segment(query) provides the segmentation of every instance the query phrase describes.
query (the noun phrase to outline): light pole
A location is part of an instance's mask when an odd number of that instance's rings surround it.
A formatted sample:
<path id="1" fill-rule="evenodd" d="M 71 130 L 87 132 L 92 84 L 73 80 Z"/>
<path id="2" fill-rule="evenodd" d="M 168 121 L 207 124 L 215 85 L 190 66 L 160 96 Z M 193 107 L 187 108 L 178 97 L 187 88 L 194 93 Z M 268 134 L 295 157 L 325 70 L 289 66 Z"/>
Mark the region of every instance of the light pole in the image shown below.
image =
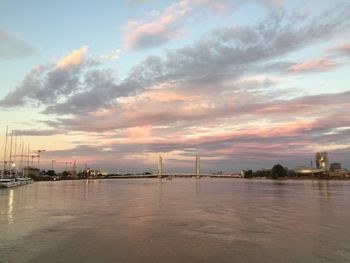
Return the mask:
<path id="1" fill-rule="evenodd" d="M 38 154 L 38 168 L 40 174 L 40 154 L 41 152 L 45 152 L 47 150 L 38 150 L 36 151 Z"/>
<path id="2" fill-rule="evenodd" d="M 66 161 L 65 163 L 66 167 L 66 171 L 68 171 L 68 164 L 72 164 L 72 162 L 68 162 Z"/>
<path id="3" fill-rule="evenodd" d="M 33 168 L 34 158 L 35 158 L 39 157 L 36 155 L 32 155 L 34 154 L 30 155 L 31 159 L 31 162 Z"/>
<path id="4" fill-rule="evenodd" d="M 56 161 L 57 160 L 52 160 L 51 165 L 51 170 L 54 170 L 54 164 Z"/>

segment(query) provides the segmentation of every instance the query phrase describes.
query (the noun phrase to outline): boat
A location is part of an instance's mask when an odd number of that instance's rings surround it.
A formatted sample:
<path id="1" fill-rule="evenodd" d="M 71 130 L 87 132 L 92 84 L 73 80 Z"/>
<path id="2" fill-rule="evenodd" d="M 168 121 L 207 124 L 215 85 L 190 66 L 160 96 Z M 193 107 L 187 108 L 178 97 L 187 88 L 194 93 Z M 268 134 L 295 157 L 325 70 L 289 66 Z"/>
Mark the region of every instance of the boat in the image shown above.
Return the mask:
<path id="1" fill-rule="evenodd" d="M 18 177 L 17 180 L 18 181 L 22 184 L 20 185 L 23 185 L 30 184 L 34 182 L 33 179 L 26 177 Z"/>
<path id="2" fill-rule="evenodd" d="M 2 178 L 4 179 L 0 179 L 0 187 L 7 188 L 9 188 L 24 185 L 33 183 L 33 180 L 30 178 L 12 178 L 14 179 L 8 178 Z"/>
<path id="3" fill-rule="evenodd" d="M 9 188 L 17 186 L 20 186 L 21 184 L 20 182 L 15 180 L 16 179 L 12 179 L 8 178 L 10 179 L 1 179 L 0 184 L 0 186 L 5 188 Z"/>

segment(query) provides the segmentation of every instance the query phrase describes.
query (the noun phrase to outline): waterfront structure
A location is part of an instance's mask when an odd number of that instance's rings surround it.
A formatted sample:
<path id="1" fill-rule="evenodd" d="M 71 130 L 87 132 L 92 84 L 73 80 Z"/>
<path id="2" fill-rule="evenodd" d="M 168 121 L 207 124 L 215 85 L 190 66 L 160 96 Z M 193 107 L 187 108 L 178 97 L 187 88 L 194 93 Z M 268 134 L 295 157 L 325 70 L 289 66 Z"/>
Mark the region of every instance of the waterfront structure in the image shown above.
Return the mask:
<path id="1" fill-rule="evenodd" d="M 342 167 L 340 163 L 334 163 L 330 164 L 330 171 L 334 171 L 332 172 L 337 171 L 341 171 L 342 169 Z"/>
<path id="2" fill-rule="evenodd" d="M 200 159 L 199 155 L 196 155 L 195 164 L 195 168 L 196 178 L 200 178 Z"/>
<path id="3" fill-rule="evenodd" d="M 312 167 L 304 166 L 299 166 L 293 169 L 295 173 L 300 174 L 308 174 L 310 175 L 314 173 L 314 169 Z"/>
<path id="4" fill-rule="evenodd" d="M 311 166 L 312 167 L 304 166 L 299 166 L 297 167 L 296 167 L 292 169 L 295 173 L 300 174 L 308 175 L 312 175 L 316 173 L 317 175 L 317 173 L 321 173 L 325 170 L 323 169 L 317 169 L 316 167 L 316 169 Z"/>
<path id="5" fill-rule="evenodd" d="M 162 157 L 163 156 L 159 155 L 158 164 L 158 178 L 162 178 L 163 172 L 163 168 Z"/>
<path id="6" fill-rule="evenodd" d="M 327 171 L 329 167 L 329 163 L 328 154 L 327 152 L 319 152 L 317 153 L 316 154 L 316 165 L 317 169 L 321 169 L 325 171 Z"/>

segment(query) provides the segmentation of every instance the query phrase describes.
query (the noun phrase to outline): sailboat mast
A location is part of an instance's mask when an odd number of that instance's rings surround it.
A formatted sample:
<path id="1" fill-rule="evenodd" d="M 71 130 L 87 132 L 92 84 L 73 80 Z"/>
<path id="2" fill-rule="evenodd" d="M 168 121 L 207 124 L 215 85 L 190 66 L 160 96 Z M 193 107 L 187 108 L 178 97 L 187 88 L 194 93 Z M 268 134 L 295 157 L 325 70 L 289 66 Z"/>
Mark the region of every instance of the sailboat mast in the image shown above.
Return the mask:
<path id="1" fill-rule="evenodd" d="M 14 166 L 15 172 L 15 176 L 17 176 L 17 169 L 18 171 L 17 162 L 18 158 L 17 153 L 17 145 L 18 147 L 17 142 L 17 135 L 15 132 L 15 141 L 14 145 L 15 143 L 14 150 L 14 159 L 13 163 L 16 165 Z"/>
<path id="2" fill-rule="evenodd" d="M 27 177 L 29 174 L 29 164 L 30 150 L 30 143 L 28 143 L 27 150 Z"/>
<path id="3" fill-rule="evenodd" d="M 24 154 L 24 143 L 21 138 L 21 153 L 20 164 L 20 168 L 22 175 L 23 178 L 24 176 L 23 162 Z"/>
<path id="4" fill-rule="evenodd" d="M 8 126 L 6 126 L 5 142 L 4 153 L 3 165 L 2 176 L 6 175 L 5 174 L 6 166 L 6 159 L 7 155 L 6 157 L 7 151 L 7 142 L 8 130 Z"/>
<path id="5" fill-rule="evenodd" d="M 12 170 L 11 172 L 12 164 L 12 155 L 13 139 L 13 129 L 11 133 L 10 148 L 9 162 L 9 166 L 10 176 L 12 176 Z"/>

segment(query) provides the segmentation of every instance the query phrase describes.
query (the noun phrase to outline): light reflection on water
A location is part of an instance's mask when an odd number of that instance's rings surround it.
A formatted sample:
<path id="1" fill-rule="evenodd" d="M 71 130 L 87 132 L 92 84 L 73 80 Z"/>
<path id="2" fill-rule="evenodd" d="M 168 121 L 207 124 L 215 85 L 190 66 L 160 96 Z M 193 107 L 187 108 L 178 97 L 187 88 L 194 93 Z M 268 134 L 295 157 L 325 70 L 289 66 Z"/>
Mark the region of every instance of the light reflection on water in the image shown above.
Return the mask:
<path id="1" fill-rule="evenodd" d="M 139 179 L 42 182 L 17 188 L 0 190 L 0 262 L 196 262 L 350 262 L 350 181 L 283 181 L 228 179 L 173 179 L 173 180 Z"/>
<path id="2" fill-rule="evenodd" d="M 9 190 L 8 199 L 8 210 L 7 214 L 8 218 L 8 224 L 13 224 L 13 197 L 14 197 L 13 193 L 14 193 L 13 189 L 11 189 Z"/>

